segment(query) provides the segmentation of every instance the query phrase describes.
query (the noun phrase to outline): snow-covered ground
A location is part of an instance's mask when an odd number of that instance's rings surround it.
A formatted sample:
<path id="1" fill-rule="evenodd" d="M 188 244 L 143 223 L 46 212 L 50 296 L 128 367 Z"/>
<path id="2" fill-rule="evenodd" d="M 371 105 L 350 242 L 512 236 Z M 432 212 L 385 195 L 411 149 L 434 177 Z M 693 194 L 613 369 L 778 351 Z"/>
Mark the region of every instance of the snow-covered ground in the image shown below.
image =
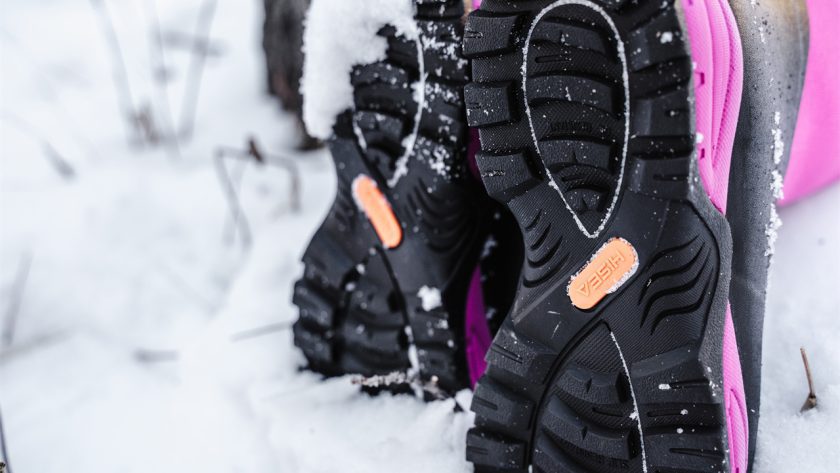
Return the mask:
<path id="1" fill-rule="evenodd" d="M 182 122 L 193 57 L 186 48 L 212 0 L 156 1 L 0 0 L 0 404 L 13 473 L 218 472 L 467 472 L 463 438 L 472 416 L 455 410 L 455 400 L 424 404 L 410 397 L 365 397 L 345 378 L 324 381 L 298 369 L 303 357 L 292 346 L 289 326 L 297 313 L 289 302 L 291 285 L 301 270 L 298 258 L 332 198 L 334 175 L 327 152 L 293 153 L 294 123 L 265 94 L 259 43 L 261 1 L 220 0 L 213 14 L 210 49 L 201 84 L 194 135 L 177 147 L 130 144 L 113 79 L 115 68 L 99 5 L 106 5 L 121 45 L 135 109 L 150 107 L 157 131 Z M 837 469 L 836 426 L 840 425 L 840 293 L 836 268 L 840 266 L 840 187 L 836 186 L 810 200 L 783 210 L 767 324 L 762 435 L 758 473 L 829 472 Z M 221 162 L 239 186 L 240 200 L 253 237 L 249 246 L 233 220 L 214 153 L 220 146 L 242 148 L 247 136 L 255 136 L 267 151 L 293 158 L 302 175 L 301 212 L 292 211 L 289 174 L 280 167 Z M 808 348 L 821 405 L 816 411 L 798 414 L 807 391 L 798 348 Z M 154 15 L 165 38 L 166 88 L 157 87 L 152 70 L 160 73 Z M 470 394 L 462 392 L 457 402 L 468 406 Z"/>

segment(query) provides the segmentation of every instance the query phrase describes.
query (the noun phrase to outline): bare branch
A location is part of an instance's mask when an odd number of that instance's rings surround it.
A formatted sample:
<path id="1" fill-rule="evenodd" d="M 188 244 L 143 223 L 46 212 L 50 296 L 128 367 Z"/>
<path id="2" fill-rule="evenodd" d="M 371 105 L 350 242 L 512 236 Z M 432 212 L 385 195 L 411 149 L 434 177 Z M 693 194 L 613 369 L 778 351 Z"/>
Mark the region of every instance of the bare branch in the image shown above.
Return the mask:
<path id="1" fill-rule="evenodd" d="M 67 159 L 53 146 L 51 142 L 47 139 L 33 126 L 19 117 L 4 112 L 0 112 L 0 118 L 6 121 L 11 126 L 40 144 L 42 148 L 44 157 L 53 168 L 59 176 L 67 180 L 75 178 L 76 172 Z"/>
<path id="2" fill-rule="evenodd" d="M 301 175 L 296 162 L 292 158 L 275 154 L 266 154 L 261 148 L 255 138 L 251 137 L 246 144 L 246 151 L 230 147 L 220 147 L 216 149 L 215 160 L 217 172 L 235 224 L 239 229 L 245 244 L 248 248 L 252 242 L 252 234 L 249 223 L 240 202 L 237 188 L 224 162 L 224 158 L 232 158 L 242 160 L 246 163 L 253 161 L 257 165 L 269 165 L 279 167 L 287 171 L 291 179 L 289 202 L 290 210 L 294 213 L 299 213 L 301 206 Z"/>
<path id="3" fill-rule="evenodd" d="M 207 48 L 192 49 L 192 56 L 185 87 L 184 99 L 182 103 L 181 124 L 181 133 L 187 139 L 191 138 L 194 128 L 195 116 L 204 67 L 207 56 Z M 209 43 L 209 38 L 217 4 L 217 0 L 205 0 L 199 13 L 195 36 L 205 44 Z"/>
<path id="4" fill-rule="evenodd" d="M 5 432 L 3 427 L 2 412 L 0 409 L 0 473 L 12 473 L 10 462 L 10 458 L 8 452 Z"/>
<path id="5" fill-rule="evenodd" d="M 62 95 L 58 91 L 57 85 L 62 85 L 65 77 L 79 78 L 78 73 L 71 66 L 54 64 L 47 68 L 39 59 L 39 55 L 35 53 L 24 44 L 20 43 L 17 39 L 0 25 L 0 37 L 11 46 L 8 50 L 14 55 L 15 59 L 7 57 L 4 59 L 21 67 L 25 63 L 29 65 L 33 76 L 33 80 L 37 82 L 35 86 L 43 100 L 51 104 L 57 118 L 63 118 L 62 127 L 68 133 L 83 147 L 88 155 L 95 157 L 99 156 L 98 149 L 81 130 L 75 109 L 70 111 L 62 100 Z M 0 110 L 0 118 L 9 114 L 4 110 Z M 20 121 L 19 117 L 11 117 Z"/>
<path id="6" fill-rule="evenodd" d="M 256 139 L 252 136 L 248 141 L 248 151 L 250 155 L 254 157 L 257 162 L 278 166 L 283 168 L 289 173 L 291 181 L 290 194 L 290 208 L 293 213 L 298 213 L 301 208 L 301 177 L 299 169 L 295 160 L 291 158 L 274 154 L 267 154 L 263 152 Z"/>
<path id="7" fill-rule="evenodd" d="M 179 357 L 178 351 L 174 350 L 158 350 L 139 348 L 134 351 L 134 356 L 136 360 L 142 363 L 149 363 L 170 362 L 177 361 Z"/>
<path id="8" fill-rule="evenodd" d="M 251 246 L 252 240 L 252 236 L 250 226 L 242 209 L 237 190 L 228 172 L 223 159 L 227 156 L 239 157 L 242 152 L 232 151 L 230 149 L 220 148 L 216 153 L 214 158 L 217 173 L 233 219 L 234 225 L 238 227 L 244 244 L 246 248 Z"/>
<path id="9" fill-rule="evenodd" d="M 262 336 L 289 330 L 292 326 L 292 322 L 279 322 L 263 326 L 245 330 L 235 333 L 230 336 L 230 342 L 236 342 L 256 338 Z"/>
<path id="10" fill-rule="evenodd" d="M 211 38 L 195 38 L 188 34 L 177 31 L 167 31 L 163 33 L 163 42 L 167 47 L 187 51 L 199 51 L 205 53 L 209 58 L 213 58 L 222 56 L 224 51 L 220 41 L 215 41 Z"/>
<path id="11" fill-rule="evenodd" d="M 174 124 L 167 86 L 167 80 L 168 72 L 163 44 L 163 39 L 155 0 L 145 0 L 145 5 L 151 18 L 152 28 L 150 46 L 153 64 L 151 70 L 152 80 L 155 85 L 159 102 L 159 107 L 166 123 L 166 129 L 164 141 L 172 158 L 180 158 L 180 146 L 178 134 Z"/>
<path id="12" fill-rule="evenodd" d="M 32 257 L 31 253 L 25 253 L 21 258 L 18 267 L 15 279 L 12 286 L 9 302 L 5 315 L 1 340 L 3 349 L 9 347 L 13 342 L 17 319 L 31 266 Z"/>
<path id="13" fill-rule="evenodd" d="M 59 175 L 66 180 L 72 180 L 75 176 L 75 170 L 69 163 L 55 148 L 49 141 L 43 141 L 42 144 L 45 156 Z"/>
<path id="14" fill-rule="evenodd" d="M 161 140 L 161 138 L 156 126 L 153 112 L 150 105 L 147 103 L 143 103 L 143 105 L 139 106 L 136 116 L 134 118 L 134 122 L 136 129 L 140 131 L 145 142 L 156 146 Z"/>
<path id="15" fill-rule="evenodd" d="M 108 8 L 105 0 L 89 0 L 98 14 L 100 25 L 111 54 L 112 72 L 117 92 L 119 104 L 122 113 L 130 126 L 128 128 L 128 138 L 130 144 L 136 140 L 137 112 L 135 108 L 123 52 Z"/>
<path id="16" fill-rule="evenodd" d="M 12 346 L 5 348 L 0 348 L 0 364 L 4 363 L 19 357 L 24 356 L 35 351 L 49 347 L 62 342 L 68 338 L 72 333 L 67 330 L 60 330 L 50 332 L 37 334 L 18 341 Z"/>

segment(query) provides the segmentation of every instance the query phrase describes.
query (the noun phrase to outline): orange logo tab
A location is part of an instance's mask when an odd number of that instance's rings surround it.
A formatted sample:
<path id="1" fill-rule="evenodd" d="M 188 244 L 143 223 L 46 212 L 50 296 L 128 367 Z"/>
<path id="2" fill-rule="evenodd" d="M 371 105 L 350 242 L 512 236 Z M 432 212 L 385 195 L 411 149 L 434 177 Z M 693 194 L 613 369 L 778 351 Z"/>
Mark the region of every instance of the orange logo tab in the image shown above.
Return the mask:
<path id="1" fill-rule="evenodd" d="M 626 240 L 622 238 L 612 238 L 598 250 L 586 265 L 576 274 L 570 280 L 567 290 L 572 303 L 576 307 L 583 310 L 590 309 L 597 305 L 606 295 L 615 291 L 635 273 L 638 267 L 638 256 L 632 245 Z"/>
<path id="2" fill-rule="evenodd" d="M 373 179 L 365 175 L 359 175 L 354 180 L 352 184 L 353 197 L 366 215 L 384 246 L 389 249 L 396 247 L 402 242 L 402 229 L 389 203 Z"/>

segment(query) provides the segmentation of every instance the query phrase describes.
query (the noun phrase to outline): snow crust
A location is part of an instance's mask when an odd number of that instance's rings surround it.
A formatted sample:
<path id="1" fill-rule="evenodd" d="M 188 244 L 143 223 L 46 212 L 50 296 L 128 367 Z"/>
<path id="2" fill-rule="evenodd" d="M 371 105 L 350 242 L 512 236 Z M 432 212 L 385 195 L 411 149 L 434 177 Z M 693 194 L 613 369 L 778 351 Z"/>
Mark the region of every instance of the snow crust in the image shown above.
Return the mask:
<path id="1" fill-rule="evenodd" d="M 304 35 L 305 62 L 301 88 L 304 98 L 304 119 L 308 132 L 316 137 L 325 139 L 331 136 L 336 117 L 353 105 L 351 74 L 353 66 L 372 63 L 384 59 L 387 46 L 386 39 L 377 35 L 380 29 L 388 24 L 394 26 L 398 34 L 411 39 L 419 37 L 413 17 L 413 3 L 407 0 L 366 0 L 362 2 L 343 0 L 313 0 L 308 14 Z"/>

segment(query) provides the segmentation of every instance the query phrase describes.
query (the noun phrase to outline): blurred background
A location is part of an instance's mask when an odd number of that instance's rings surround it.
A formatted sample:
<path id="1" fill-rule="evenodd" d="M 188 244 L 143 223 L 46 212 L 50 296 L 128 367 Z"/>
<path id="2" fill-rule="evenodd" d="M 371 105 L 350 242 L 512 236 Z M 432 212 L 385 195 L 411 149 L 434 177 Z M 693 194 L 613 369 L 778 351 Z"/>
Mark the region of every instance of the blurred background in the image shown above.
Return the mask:
<path id="1" fill-rule="evenodd" d="M 470 471 L 464 459 L 464 433 L 473 419 L 455 406 L 469 404 L 469 393 L 427 405 L 409 397 L 362 397 L 346 377 L 325 381 L 298 369 L 304 358 L 292 347 L 290 327 L 297 315 L 290 301 L 290 288 L 302 269 L 298 258 L 333 198 L 335 176 L 328 152 L 304 133 L 299 118 L 300 39 L 307 0 L 0 0 L 0 443 L 13 473 L 213 472 Z M 831 434 L 840 421 L 840 321 L 837 277 L 801 279 L 803 264 L 829 275 L 840 266 L 840 189 L 836 185 L 813 198 L 784 209 L 772 277 L 765 354 L 764 408 L 758 472 L 825 471 L 836 451 Z M 798 414 L 807 390 L 798 347 L 808 348 L 821 402 L 819 410 Z"/>

